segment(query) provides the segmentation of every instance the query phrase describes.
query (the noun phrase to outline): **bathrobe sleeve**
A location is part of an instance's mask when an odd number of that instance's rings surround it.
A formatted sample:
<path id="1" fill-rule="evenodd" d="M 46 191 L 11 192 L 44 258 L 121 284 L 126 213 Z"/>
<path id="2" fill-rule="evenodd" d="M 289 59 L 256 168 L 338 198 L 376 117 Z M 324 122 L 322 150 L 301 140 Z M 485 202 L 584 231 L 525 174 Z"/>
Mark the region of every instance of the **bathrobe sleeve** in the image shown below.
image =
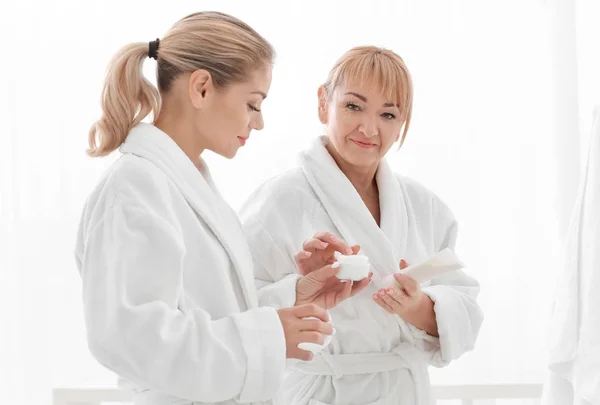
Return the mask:
<path id="1" fill-rule="evenodd" d="M 422 289 L 433 301 L 438 326 L 439 338 L 438 343 L 432 353 L 430 363 L 437 367 L 443 367 L 467 352 L 473 350 L 483 319 L 483 314 L 477 302 L 477 298 L 480 290 L 479 283 L 462 271 L 452 272 L 432 280 L 431 285 Z M 446 248 L 454 250 L 456 245 L 458 227 L 457 222 L 449 208 L 438 198 L 434 197 L 432 205 L 435 228 L 435 244 L 438 252 Z"/>
<path id="2" fill-rule="evenodd" d="M 286 254 L 279 244 L 269 233 L 256 215 L 242 216 L 244 230 L 251 250 L 254 263 L 255 283 L 258 293 L 259 305 L 281 308 L 294 306 L 296 299 L 296 283 L 300 277 L 294 259 L 290 254 Z"/>
<path id="3" fill-rule="evenodd" d="M 183 292 L 183 263 L 186 247 L 174 227 L 142 206 L 138 207 L 127 204 L 116 204 L 85 234 L 85 249 L 77 258 L 82 269 L 84 308 L 89 347 L 94 357 L 103 365 L 123 377 L 158 392 L 195 402 L 212 403 L 234 399 L 240 402 L 253 402 L 271 399 L 278 389 L 281 375 L 285 367 L 285 338 L 277 312 L 272 308 L 259 308 L 214 320 L 203 309 L 194 309 L 185 313 L 179 310 L 178 304 Z M 224 271 L 219 268 L 206 271 Z"/>

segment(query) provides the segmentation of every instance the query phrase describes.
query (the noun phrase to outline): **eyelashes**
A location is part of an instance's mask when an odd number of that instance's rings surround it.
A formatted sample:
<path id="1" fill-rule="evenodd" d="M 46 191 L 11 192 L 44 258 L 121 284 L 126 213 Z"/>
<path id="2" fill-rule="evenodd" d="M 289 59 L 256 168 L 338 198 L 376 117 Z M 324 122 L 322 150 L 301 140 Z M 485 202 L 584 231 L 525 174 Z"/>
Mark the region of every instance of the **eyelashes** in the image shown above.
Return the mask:
<path id="1" fill-rule="evenodd" d="M 345 107 L 350 110 L 353 111 L 357 112 L 363 110 L 357 104 L 350 102 L 349 102 L 345 104 Z M 381 114 L 382 117 L 387 120 L 394 120 L 396 119 L 396 115 L 391 113 L 385 113 Z"/>
<path id="2" fill-rule="evenodd" d="M 346 103 L 346 108 L 347 108 L 353 111 L 360 111 L 360 107 L 357 105 L 353 103 Z"/>

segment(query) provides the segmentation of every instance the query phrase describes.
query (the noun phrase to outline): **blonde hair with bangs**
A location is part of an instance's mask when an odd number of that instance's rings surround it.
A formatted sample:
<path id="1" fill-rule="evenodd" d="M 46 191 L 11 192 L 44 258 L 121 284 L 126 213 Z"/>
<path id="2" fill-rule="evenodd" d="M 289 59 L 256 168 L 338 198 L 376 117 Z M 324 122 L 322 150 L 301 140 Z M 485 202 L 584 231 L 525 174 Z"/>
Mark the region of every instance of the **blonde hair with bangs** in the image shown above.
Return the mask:
<path id="1" fill-rule="evenodd" d="M 327 80 L 323 86 L 326 96 L 330 97 L 339 85 L 347 85 L 351 82 L 362 85 L 367 81 L 378 83 L 385 97 L 399 106 L 403 123 L 400 147 L 403 143 L 409 128 L 412 114 L 413 94 L 412 78 L 402 58 L 391 50 L 372 46 L 359 46 L 351 49 L 339 58 L 330 71 Z"/>

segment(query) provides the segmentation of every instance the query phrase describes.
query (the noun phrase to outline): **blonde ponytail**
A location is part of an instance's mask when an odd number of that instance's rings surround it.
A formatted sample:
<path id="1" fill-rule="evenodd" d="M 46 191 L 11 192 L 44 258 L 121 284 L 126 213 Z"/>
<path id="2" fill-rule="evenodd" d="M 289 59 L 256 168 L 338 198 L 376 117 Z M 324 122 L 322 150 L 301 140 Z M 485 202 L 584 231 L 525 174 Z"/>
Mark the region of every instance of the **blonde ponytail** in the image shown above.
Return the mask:
<path id="1" fill-rule="evenodd" d="M 123 47 L 111 60 L 107 72 L 101 100 L 102 116 L 90 129 L 88 155 L 94 157 L 105 156 L 118 149 L 132 129 L 151 113 L 157 118 L 161 105 L 161 98 L 159 92 L 164 93 L 169 91 L 174 80 L 183 73 L 204 69 L 210 73 L 216 85 L 222 87 L 245 80 L 256 69 L 267 63 L 272 63 L 274 56 L 274 50 L 268 42 L 247 24 L 236 18 L 220 12 L 199 12 L 188 16 L 177 22 L 160 41 L 153 41 L 159 48 L 153 50 L 153 56 L 157 61 L 157 75 L 158 91 L 143 75 L 142 66 L 150 51 L 150 43 L 136 43 Z"/>
<path id="2" fill-rule="evenodd" d="M 119 50 L 108 65 L 101 101 L 102 111 L 102 117 L 92 125 L 89 134 L 89 144 L 88 155 L 95 157 L 106 156 L 119 147 L 124 141 L 131 129 L 139 123 L 152 112 L 155 117 L 159 113 L 161 101 L 158 91 L 144 76 L 142 69 L 143 63 L 148 57 L 149 47 L 148 43 L 135 43 L 126 46 Z"/>

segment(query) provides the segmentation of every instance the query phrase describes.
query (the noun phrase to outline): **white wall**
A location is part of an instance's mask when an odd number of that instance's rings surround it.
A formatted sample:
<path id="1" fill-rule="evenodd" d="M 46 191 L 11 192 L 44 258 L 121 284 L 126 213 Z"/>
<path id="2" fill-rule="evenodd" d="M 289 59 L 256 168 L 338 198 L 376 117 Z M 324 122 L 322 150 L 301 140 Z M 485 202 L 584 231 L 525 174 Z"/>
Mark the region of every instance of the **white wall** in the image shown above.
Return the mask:
<path id="1" fill-rule="evenodd" d="M 316 116 L 316 90 L 336 58 L 353 45 L 368 44 L 387 46 L 402 55 L 413 75 L 416 93 L 413 124 L 403 149 L 388 156 L 394 168 L 427 184 L 452 207 L 461 224 L 459 253 L 482 284 L 481 304 L 487 316 L 476 350 L 445 370 L 433 370 L 433 383 L 463 383 L 543 381 L 545 323 L 553 281 L 550 275 L 561 257 L 556 210 L 556 159 L 551 128 L 552 94 L 546 3 L 538 0 L 485 1 L 469 0 L 407 0 L 268 2 L 228 1 L 95 1 L 57 0 L 53 2 L 7 1 L 0 6 L 0 261 L 0 402 L 16 404 L 48 403 L 51 387 L 114 384 L 113 376 L 96 364 L 87 351 L 81 311 L 79 280 L 72 255 L 75 231 L 84 199 L 105 166 L 113 159 L 91 160 L 85 156 L 87 130 L 99 113 L 98 103 L 104 69 L 113 52 L 129 41 L 149 41 L 161 36 L 173 22 L 191 12 L 209 8 L 229 12 L 247 21 L 273 43 L 278 52 L 271 92 L 264 106 L 266 130 L 255 134 L 233 162 L 209 156 L 212 172 L 224 195 L 235 208 L 262 181 L 291 166 L 299 149 L 322 131 Z M 147 76 L 153 77 L 154 61 L 147 61 Z"/>

